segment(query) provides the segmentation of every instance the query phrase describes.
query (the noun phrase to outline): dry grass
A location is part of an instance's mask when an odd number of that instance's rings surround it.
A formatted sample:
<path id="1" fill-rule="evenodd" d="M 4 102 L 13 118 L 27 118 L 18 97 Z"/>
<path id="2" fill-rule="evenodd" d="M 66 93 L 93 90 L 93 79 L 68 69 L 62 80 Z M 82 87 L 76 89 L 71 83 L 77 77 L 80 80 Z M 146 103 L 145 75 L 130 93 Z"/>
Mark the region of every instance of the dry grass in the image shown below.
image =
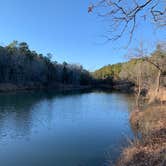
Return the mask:
<path id="1" fill-rule="evenodd" d="M 148 91 L 147 98 L 149 99 L 149 103 L 151 103 L 155 101 L 161 102 L 164 103 L 166 102 L 166 88 L 164 87 L 160 87 L 159 91 L 156 95 L 156 90 L 155 89 L 151 89 Z"/>
<path id="2" fill-rule="evenodd" d="M 166 127 L 166 106 L 164 105 L 160 105 L 162 106 L 153 106 L 147 107 L 149 108 L 144 111 L 133 111 L 131 114 L 130 121 L 132 125 L 133 129 L 141 131 L 141 133 L 148 133 L 153 131 L 154 130 L 158 130 Z"/>
<path id="3" fill-rule="evenodd" d="M 133 142 L 131 144 L 129 147 L 124 149 L 120 159 L 119 160 L 116 165 L 117 166 L 165 166 L 166 164 L 166 106 L 153 106 L 142 112 L 134 111 L 131 115 L 131 122 L 133 126 L 134 129 L 137 130 L 136 129 L 142 133 L 142 139 L 137 139 Z"/>

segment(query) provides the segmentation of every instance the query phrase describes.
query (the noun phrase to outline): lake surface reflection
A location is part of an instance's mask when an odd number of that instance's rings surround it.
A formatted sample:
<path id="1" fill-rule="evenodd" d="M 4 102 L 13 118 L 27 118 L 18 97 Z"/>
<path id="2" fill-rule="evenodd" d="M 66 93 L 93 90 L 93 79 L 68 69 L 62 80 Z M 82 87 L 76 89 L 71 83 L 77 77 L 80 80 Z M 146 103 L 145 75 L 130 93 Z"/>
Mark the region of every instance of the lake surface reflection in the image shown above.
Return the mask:
<path id="1" fill-rule="evenodd" d="M 91 92 L 60 93 L 50 92 L 25 92 L 0 94 L 0 166 L 101 166 L 105 164 L 108 159 L 116 160 L 121 150 L 123 145 L 126 145 L 126 137 L 132 137 L 132 133 L 128 119 L 129 119 L 129 113 L 133 100 L 131 96 L 124 94 L 109 92 L 93 91 Z"/>

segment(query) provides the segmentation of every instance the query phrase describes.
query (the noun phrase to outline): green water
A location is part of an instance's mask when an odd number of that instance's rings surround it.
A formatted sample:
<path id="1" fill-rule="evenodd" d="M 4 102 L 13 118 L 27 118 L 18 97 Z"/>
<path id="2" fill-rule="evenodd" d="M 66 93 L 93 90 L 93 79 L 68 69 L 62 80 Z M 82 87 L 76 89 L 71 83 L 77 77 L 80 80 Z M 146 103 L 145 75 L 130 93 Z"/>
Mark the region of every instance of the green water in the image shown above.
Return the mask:
<path id="1" fill-rule="evenodd" d="M 107 163 L 107 159 L 114 161 L 117 159 L 123 146 L 127 145 L 126 137 L 132 137 L 132 133 L 128 119 L 129 119 L 129 112 L 133 101 L 131 96 L 117 93 L 93 91 L 91 92 L 64 93 L 46 92 L 25 92 L 0 94 L 0 166 L 101 166 Z"/>

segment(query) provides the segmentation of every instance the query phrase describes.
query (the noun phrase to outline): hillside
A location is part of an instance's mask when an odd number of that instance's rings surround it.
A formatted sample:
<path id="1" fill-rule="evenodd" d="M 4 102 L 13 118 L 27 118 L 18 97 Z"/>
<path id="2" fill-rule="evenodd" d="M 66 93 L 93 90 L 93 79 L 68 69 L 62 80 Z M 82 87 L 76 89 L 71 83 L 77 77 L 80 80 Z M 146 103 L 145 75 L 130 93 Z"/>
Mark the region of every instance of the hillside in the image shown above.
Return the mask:
<path id="1" fill-rule="evenodd" d="M 112 78 L 117 79 L 119 78 L 119 73 L 121 72 L 123 63 L 117 63 L 119 64 L 108 65 L 101 68 L 97 70 L 93 73 L 93 76 L 97 79 L 106 79 L 110 77 L 114 77 Z"/>
<path id="2" fill-rule="evenodd" d="M 151 83 L 154 83 L 156 79 L 158 73 L 158 69 L 155 67 L 157 66 L 161 67 L 163 71 L 162 73 L 161 84 L 162 86 L 166 86 L 165 72 L 166 70 L 166 54 L 165 50 L 161 50 L 155 49 L 157 50 L 150 55 L 150 56 L 139 58 L 134 58 L 130 60 L 127 62 L 110 65 L 105 66 L 97 70 L 93 73 L 94 78 L 101 80 L 104 80 L 111 79 L 114 81 L 129 81 L 135 83 L 133 84 L 137 84 L 138 78 L 137 78 L 140 72 L 141 74 L 142 79 L 145 83 L 147 88 L 147 86 Z M 156 66 L 153 65 L 155 64 Z"/>

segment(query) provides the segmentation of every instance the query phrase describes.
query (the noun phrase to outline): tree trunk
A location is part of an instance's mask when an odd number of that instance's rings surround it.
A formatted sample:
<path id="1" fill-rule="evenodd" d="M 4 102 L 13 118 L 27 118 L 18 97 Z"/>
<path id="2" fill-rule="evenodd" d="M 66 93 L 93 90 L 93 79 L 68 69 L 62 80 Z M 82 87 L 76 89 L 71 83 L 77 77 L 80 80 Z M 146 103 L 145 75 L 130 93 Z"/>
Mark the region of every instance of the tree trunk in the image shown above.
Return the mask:
<path id="1" fill-rule="evenodd" d="M 139 105 L 140 107 L 139 103 L 141 92 L 142 86 L 141 88 L 142 84 L 142 74 L 141 71 L 137 78 L 138 82 L 138 90 L 136 98 L 136 105 L 138 111 L 139 109 Z"/>
<path id="2" fill-rule="evenodd" d="M 136 107 L 139 111 L 139 100 L 141 92 L 141 89 L 139 84 L 138 92 L 136 98 Z"/>
<path id="3" fill-rule="evenodd" d="M 159 70 L 158 73 L 157 78 L 156 91 L 156 96 L 159 91 L 160 85 L 161 72 L 161 70 Z"/>

